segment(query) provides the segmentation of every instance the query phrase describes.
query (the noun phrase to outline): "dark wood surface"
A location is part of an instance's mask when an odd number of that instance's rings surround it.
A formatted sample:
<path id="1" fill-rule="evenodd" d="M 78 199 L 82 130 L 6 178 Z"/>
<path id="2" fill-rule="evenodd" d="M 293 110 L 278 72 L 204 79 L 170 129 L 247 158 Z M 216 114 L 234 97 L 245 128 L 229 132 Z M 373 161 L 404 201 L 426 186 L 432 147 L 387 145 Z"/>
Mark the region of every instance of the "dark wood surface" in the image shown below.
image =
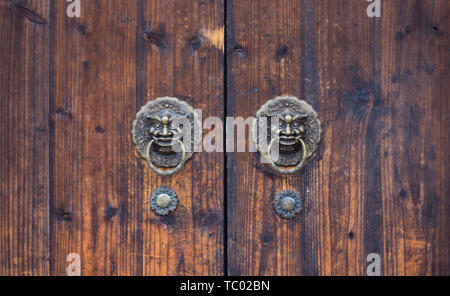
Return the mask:
<path id="1" fill-rule="evenodd" d="M 77 252 L 81 257 L 82 275 L 223 275 L 223 153 L 197 153 L 176 176 L 162 178 L 151 172 L 137 153 L 131 139 L 131 127 L 137 111 L 148 101 L 160 96 L 177 96 L 203 111 L 203 116 L 223 117 L 223 40 L 224 10 L 222 1 L 113 1 L 82 1 L 82 18 L 67 18 L 65 1 L 22 1 L 16 5 L 8 0 L 1 2 L 1 132 L 1 239 L 0 275 L 41 274 L 66 275 L 66 255 Z M 152 190 L 161 185 L 173 187 L 179 198 L 178 214 L 160 218 L 150 210 L 148 199 Z"/>
<path id="2" fill-rule="evenodd" d="M 66 16 L 67 1 L 0 0 L 0 275 L 66 275 L 66 255 L 80 253 L 82 275 L 326 275 L 366 275 L 367 254 L 380 253 L 383 275 L 450 275 L 449 228 L 449 93 L 448 88 L 449 2 L 445 0 L 383 0 L 382 19 L 368 19 L 365 0 L 274 0 L 240 1 L 122 0 L 82 1 L 81 19 Z M 260 161 L 256 153 L 227 153 L 207 153 L 196 153 L 181 172 L 171 177 L 160 177 L 150 171 L 131 142 L 131 128 L 136 112 L 148 101 L 160 96 L 177 96 L 203 112 L 203 117 L 254 116 L 260 105 L 277 95 L 292 94 L 311 103 L 319 114 L 324 132 L 317 153 L 302 171 L 292 176 L 280 176 Z M 273 211 L 272 200 L 276 192 L 286 189 L 297 190 L 303 199 L 304 209 L 293 221 L 282 220 Z M 162 218 L 152 212 L 147 201 L 153 188 L 170 185 L 180 196 L 177 212 Z M 224 37 L 226 8 L 227 26 Z"/>
<path id="3" fill-rule="evenodd" d="M 358 0 L 238 1 L 228 0 L 227 57 L 228 64 L 227 103 L 229 116 L 253 116 L 263 103 L 277 95 L 290 94 L 308 101 L 318 111 L 323 127 L 323 139 L 314 157 L 302 171 L 292 176 L 281 176 L 259 161 L 259 155 L 252 153 L 229 153 L 227 157 L 228 199 L 228 275 L 366 275 L 367 255 L 377 252 L 381 257 L 382 275 L 448 275 L 450 271 L 449 246 L 449 130 L 448 53 L 449 1 L 383 1 L 382 19 L 369 19 L 366 14 L 367 2 Z M 296 190 L 304 201 L 304 210 L 292 221 L 281 220 L 273 211 L 272 201 L 276 192 L 287 189 Z"/>
<path id="4" fill-rule="evenodd" d="M 0 1 L 0 275 L 28 275 L 49 273 L 49 241 L 50 237 L 49 222 L 49 122 L 49 54 L 48 49 L 49 29 L 45 22 L 49 15 L 48 3 L 41 1 L 30 1 L 28 8 L 20 5 L 12 5 L 5 1 Z M 40 11 L 39 17 L 29 11 Z"/>

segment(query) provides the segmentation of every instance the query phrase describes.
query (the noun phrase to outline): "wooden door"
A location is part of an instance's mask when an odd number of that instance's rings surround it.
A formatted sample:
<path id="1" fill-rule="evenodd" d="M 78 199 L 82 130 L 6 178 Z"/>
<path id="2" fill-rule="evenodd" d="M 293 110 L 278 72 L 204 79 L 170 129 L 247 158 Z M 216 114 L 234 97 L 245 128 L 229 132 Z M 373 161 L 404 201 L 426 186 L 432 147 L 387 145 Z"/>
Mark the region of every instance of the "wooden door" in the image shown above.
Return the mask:
<path id="1" fill-rule="evenodd" d="M 222 1 L 133 1 L 125 0 L 81 1 L 81 18 L 69 18 L 66 13 L 68 3 L 64 1 L 2 1 L 0 6 L 1 20 L 1 141 L 0 262 L 0 274 L 29 275 L 66 275 L 66 257 L 72 253 L 80 254 L 82 275 L 221 275 L 224 271 L 223 255 L 224 241 L 223 224 L 224 158 L 222 153 L 198 153 L 177 176 L 163 178 L 151 172 L 138 154 L 131 138 L 131 130 L 137 111 L 148 101 L 160 96 L 177 96 L 202 111 L 204 117 L 222 117 L 224 104 L 223 77 L 223 50 L 224 10 Z M 159 217 L 152 212 L 149 205 L 150 192 L 160 186 L 168 186 L 176 190 L 180 202 L 175 216 Z"/>
<path id="2" fill-rule="evenodd" d="M 36 0 L 0 1 L 0 275 L 65 275 L 76 253 L 81 261 L 81 275 L 365 275 L 369 253 L 380 254 L 382 275 L 448 275 L 450 270 L 449 249 L 449 155 L 448 54 L 448 0 L 382 0 L 382 18 L 369 18 L 365 11 L 370 3 L 364 0 L 266 0 L 250 1 L 216 0 L 123 0 L 81 1 L 80 17 L 68 17 L 66 1 Z M 285 177 L 275 172 L 254 153 L 197 152 L 179 173 L 163 178 L 150 170 L 133 145 L 131 131 L 137 111 L 147 102 L 162 96 L 176 96 L 202 112 L 202 118 L 253 117 L 260 106 L 270 99 L 287 93 L 309 102 L 319 114 L 323 131 L 321 143 L 310 162 L 298 173 Z M 284 220 L 273 211 L 272 200 L 281 189 L 298 191 L 303 202 L 303 210 L 292 220 Z M 178 208 L 168 216 L 158 216 L 149 207 L 150 192 L 161 186 L 171 187 L 178 195 Z"/>
<path id="3" fill-rule="evenodd" d="M 302 171 L 291 176 L 282 176 L 261 163 L 256 153 L 236 153 L 227 155 L 228 220 L 228 275 L 366 275 L 367 255 L 377 253 L 381 258 L 381 275 L 441 275 L 450 273 L 449 244 L 449 155 L 448 29 L 449 1 L 382 1 L 382 18 L 369 18 L 366 12 L 368 2 L 359 0 L 271 1 L 228 1 L 227 18 L 228 77 L 227 90 L 228 115 L 254 116 L 259 107 L 268 100 L 279 95 L 290 94 L 309 102 L 319 114 L 323 130 L 322 141 L 315 155 Z M 271 204 L 275 194 L 282 190 L 296 190 L 303 200 L 303 210 L 294 220 L 282 220 L 274 212 Z"/>

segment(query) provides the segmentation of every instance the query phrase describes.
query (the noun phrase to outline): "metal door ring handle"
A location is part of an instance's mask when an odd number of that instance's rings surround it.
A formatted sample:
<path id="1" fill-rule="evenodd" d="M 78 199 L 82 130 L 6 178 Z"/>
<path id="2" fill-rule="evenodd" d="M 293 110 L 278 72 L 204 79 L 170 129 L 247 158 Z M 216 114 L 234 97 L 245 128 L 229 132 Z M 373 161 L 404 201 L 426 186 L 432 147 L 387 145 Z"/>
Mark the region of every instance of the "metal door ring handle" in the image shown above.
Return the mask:
<path id="1" fill-rule="evenodd" d="M 180 170 L 184 165 L 187 159 L 186 158 L 186 151 L 184 143 L 180 140 L 178 139 L 177 141 L 181 148 L 182 152 L 182 158 L 180 162 L 178 163 L 176 167 L 170 170 L 164 170 L 160 169 L 156 166 L 153 163 L 150 156 L 150 150 L 152 146 L 155 142 L 155 140 L 151 140 L 149 144 L 147 146 L 145 154 L 145 158 L 147 161 L 151 169 L 160 175 L 161 175 L 165 176 L 174 174 Z"/>
<path id="2" fill-rule="evenodd" d="M 305 143 L 302 139 L 298 139 L 302 146 L 302 158 L 295 167 L 294 167 L 290 169 L 284 169 L 276 164 L 273 160 L 271 156 L 271 152 L 273 144 L 277 141 L 278 141 L 278 138 L 273 138 L 275 139 L 272 139 L 268 147 L 267 152 L 266 159 L 268 159 L 272 168 L 277 171 L 284 174 L 290 174 L 294 173 L 303 167 L 307 158 L 306 147 Z"/>

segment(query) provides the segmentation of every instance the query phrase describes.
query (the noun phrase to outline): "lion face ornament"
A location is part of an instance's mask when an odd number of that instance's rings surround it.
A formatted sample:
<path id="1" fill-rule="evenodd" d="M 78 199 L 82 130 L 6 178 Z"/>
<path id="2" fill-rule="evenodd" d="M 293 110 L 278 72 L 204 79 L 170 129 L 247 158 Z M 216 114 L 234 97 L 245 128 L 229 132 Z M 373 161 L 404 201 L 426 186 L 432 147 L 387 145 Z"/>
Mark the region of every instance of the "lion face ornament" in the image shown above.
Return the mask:
<path id="1" fill-rule="evenodd" d="M 282 96 L 272 99 L 266 103 L 258 110 L 253 128 L 253 139 L 256 144 L 256 148 L 262 156 L 271 166 L 275 170 L 283 174 L 291 174 L 296 172 L 302 168 L 315 151 L 320 140 L 321 134 L 321 125 L 317 114 L 312 107 L 306 102 L 295 97 L 289 96 Z"/>
<path id="2" fill-rule="evenodd" d="M 133 126 L 133 140 L 140 155 L 147 160 L 149 167 L 154 171 L 160 175 L 171 175 L 177 172 L 183 167 L 185 162 L 191 157 L 198 147 L 201 141 L 201 124 L 198 117 L 193 108 L 185 102 L 173 97 L 163 97 L 147 103 L 137 114 Z"/>

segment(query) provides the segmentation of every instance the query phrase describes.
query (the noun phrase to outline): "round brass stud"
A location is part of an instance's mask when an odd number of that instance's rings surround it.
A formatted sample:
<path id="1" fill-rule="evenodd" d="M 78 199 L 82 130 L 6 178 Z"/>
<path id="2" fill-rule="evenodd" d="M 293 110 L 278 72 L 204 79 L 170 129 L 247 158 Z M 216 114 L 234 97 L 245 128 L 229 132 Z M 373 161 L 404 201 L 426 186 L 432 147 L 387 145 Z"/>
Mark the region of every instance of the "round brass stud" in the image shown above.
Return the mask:
<path id="1" fill-rule="evenodd" d="M 158 195 L 156 201 L 157 205 L 162 208 L 167 208 L 169 206 L 171 198 L 170 197 L 168 194 L 163 193 L 163 194 Z"/>
<path id="2" fill-rule="evenodd" d="M 161 216 L 165 216 L 172 212 L 176 210 L 178 202 L 177 196 L 174 190 L 168 187 L 159 187 L 152 192 L 150 198 L 150 207 L 156 214 Z"/>
<path id="3" fill-rule="evenodd" d="M 287 211 L 292 211 L 295 207 L 295 200 L 291 197 L 286 197 L 281 201 L 282 207 L 283 209 Z"/>
<path id="4" fill-rule="evenodd" d="M 300 197 L 298 193 L 290 190 L 285 190 L 287 191 L 282 191 L 277 194 L 274 200 L 273 204 L 275 212 L 283 218 L 288 219 L 292 219 L 295 215 L 301 211 L 302 207 L 302 203 Z"/>

